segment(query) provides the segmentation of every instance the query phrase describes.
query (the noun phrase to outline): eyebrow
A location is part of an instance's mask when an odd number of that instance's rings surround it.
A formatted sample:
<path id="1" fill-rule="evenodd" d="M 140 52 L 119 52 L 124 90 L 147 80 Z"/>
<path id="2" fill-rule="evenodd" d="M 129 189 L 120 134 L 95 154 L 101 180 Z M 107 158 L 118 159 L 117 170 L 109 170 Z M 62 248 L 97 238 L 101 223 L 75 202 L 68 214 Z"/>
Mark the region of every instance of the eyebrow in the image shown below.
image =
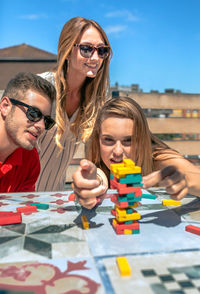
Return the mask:
<path id="1" fill-rule="evenodd" d="M 94 43 L 92 43 L 87 41 L 83 41 L 81 42 L 80 43 L 80 44 L 85 45 L 93 45 L 94 47 Z M 103 42 L 97 44 L 98 46 L 101 45 L 105 45 L 105 43 L 101 43 Z"/>

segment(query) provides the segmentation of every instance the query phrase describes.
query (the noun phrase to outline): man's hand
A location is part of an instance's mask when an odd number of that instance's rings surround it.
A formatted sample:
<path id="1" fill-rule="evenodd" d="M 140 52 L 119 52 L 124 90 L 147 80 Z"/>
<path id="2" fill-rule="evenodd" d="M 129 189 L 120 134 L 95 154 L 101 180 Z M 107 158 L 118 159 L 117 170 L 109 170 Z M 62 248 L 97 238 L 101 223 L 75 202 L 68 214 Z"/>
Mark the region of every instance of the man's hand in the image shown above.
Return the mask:
<path id="1" fill-rule="evenodd" d="M 168 166 L 159 171 L 154 172 L 144 177 L 143 178 L 143 189 L 147 189 L 156 185 L 160 186 L 165 188 L 167 193 L 175 200 L 181 200 L 188 192 L 188 187 L 186 179 L 184 174 L 175 167 L 173 166 Z"/>
<path id="2" fill-rule="evenodd" d="M 77 199 L 81 205 L 88 209 L 89 209 L 93 208 L 96 204 L 100 202 L 102 197 L 106 193 L 107 187 L 106 187 L 100 183 L 100 181 L 97 176 L 97 169 L 95 165 L 91 162 L 88 160 L 84 159 L 80 161 L 80 165 L 73 175 L 72 178 L 73 178 L 73 182 L 72 186 L 75 194 L 76 194 Z"/>

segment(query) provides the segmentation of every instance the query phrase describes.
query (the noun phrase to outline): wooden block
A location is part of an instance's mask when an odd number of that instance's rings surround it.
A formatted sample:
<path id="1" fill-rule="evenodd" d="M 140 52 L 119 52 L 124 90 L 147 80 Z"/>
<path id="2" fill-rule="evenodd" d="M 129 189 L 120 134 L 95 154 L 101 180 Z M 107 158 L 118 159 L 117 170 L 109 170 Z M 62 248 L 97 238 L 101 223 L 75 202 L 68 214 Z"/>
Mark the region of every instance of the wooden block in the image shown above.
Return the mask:
<path id="1" fill-rule="evenodd" d="M 147 199 L 156 199 L 156 195 L 150 194 L 142 194 L 142 198 Z"/>
<path id="2" fill-rule="evenodd" d="M 162 203 L 162 205 L 181 205 L 181 201 L 171 200 L 163 200 Z"/>
<path id="3" fill-rule="evenodd" d="M 121 276 L 130 276 L 131 274 L 131 269 L 126 257 L 117 257 L 116 259 L 117 263 L 120 273 Z"/>
<path id="4" fill-rule="evenodd" d="M 81 218 L 82 224 L 84 229 L 89 229 L 89 223 L 86 216 L 84 215 L 82 215 Z"/>
<path id="5" fill-rule="evenodd" d="M 45 210 L 49 208 L 49 204 L 37 203 L 33 203 L 29 205 L 34 206 L 35 206 L 39 209 Z"/>
<path id="6" fill-rule="evenodd" d="M 17 210 L 17 212 L 25 213 L 36 212 L 37 211 L 37 207 L 33 205 L 31 207 L 30 205 L 28 206 L 18 207 Z"/>
<path id="7" fill-rule="evenodd" d="M 192 225 L 187 225 L 185 228 L 185 230 L 191 233 L 195 234 L 200 235 L 200 227 L 199 227 Z"/>
<path id="8" fill-rule="evenodd" d="M 14 224 L 21 223 L 22 219 L 21 217 L 21 213 L 17 212 L 18 213 L 6 214 L 1 214 L 0 221 L 0 225 L 5 225 Z"/>

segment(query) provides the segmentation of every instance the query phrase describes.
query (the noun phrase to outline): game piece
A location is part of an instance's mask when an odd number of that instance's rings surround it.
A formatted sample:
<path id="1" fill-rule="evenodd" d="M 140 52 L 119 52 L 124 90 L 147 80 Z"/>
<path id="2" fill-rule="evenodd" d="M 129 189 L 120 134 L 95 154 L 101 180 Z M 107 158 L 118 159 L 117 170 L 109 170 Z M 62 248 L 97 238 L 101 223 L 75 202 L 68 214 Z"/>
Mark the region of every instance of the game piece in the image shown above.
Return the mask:
<path id="1" fill-rule="evenodd" d="M 17 212 L 18 213 L 9 213 L 9 212 L 5 214 L 1 214 L 0 219 L 0 225 L 5 225 L 14 224 L 21 223 L 22 219 L 21 217 L 21 213 Z"/>
<path id="2" fill-rule="evenodd" d="M 45 210 L 49 208 L 49 204 L 37 203 L 33 203 L 29 205 L 33 206 L 34 205 L 35 206 L 39 209 Z"/>
<path id="3" fill-rule="evenodd" d="M 156 199 L 156 195 L 150 194 L 142 194 L 142 198 L 147 199 Z"/>
<path id="4" fill-rule="evenodd" d="M 17 212 L 25 213 L 36 212 L 37 211 L 37 207 L 35 205 L 29 206 L 31 205 L 27 206 L 19 207 L 17 209 Z"/>
<path id="5" fill-rule="evenodd" d="M 84 215 L 82 215 L 81 218 L 82 224 L 84 229 L 89 229 L 89 223 L 86 216 Z"/>
<path id="6" fill-rule="evenodd" d="M 117 263 L 120 273 L 121 276 L 130 276 L 131 274 L 131 269 L 126 257 L 117 257 L 116 259 Z"/>
<path id="7" fill-rule="evenodd" d="M 115 203 L 115 207 L 111 210 L 111 214 L 115 217 L 112 222 L 112 226 L 117 234 L 137 234 L 140 232 L 139 227 L 139 222 L 136 229 L 132 222 L 141 218 L 141 215 L 132 207 L 137 207 L 139 202 L 144 195 L 144 198 L 154 199 L 157 197 L 151 194 L 143 194 L 141 188 L 143 185 L 142 183 L 141 168 L 135 165 L 135 163 L 130 159 L 124 159 L 122 163 L 118 164 L 111 164 L 110 169 L 110 185 L 111 189 L 115 189 L 117 193 L 111 196 L 111 201 Z"/>
<path id="8" fill-rule="evenodd" d="M 192 225 L 187 225 L 185 228 L 186 231 L 194 234 L 200 235 L 200 227 L 199 227 Z"/>
<path id="9" fill-rule="evenodd" d="M 76 199 L 76 195 L 73 193 L 71 193 L 68 198 L 68 201 L 75 201 Z"/>
<path id="10" fill-rule="evenodd" d="M 181 201 L 171 200 L 163 200 L 162 203 L 162 205 L 166 206 L 167 205 L 181 205 Z"/>

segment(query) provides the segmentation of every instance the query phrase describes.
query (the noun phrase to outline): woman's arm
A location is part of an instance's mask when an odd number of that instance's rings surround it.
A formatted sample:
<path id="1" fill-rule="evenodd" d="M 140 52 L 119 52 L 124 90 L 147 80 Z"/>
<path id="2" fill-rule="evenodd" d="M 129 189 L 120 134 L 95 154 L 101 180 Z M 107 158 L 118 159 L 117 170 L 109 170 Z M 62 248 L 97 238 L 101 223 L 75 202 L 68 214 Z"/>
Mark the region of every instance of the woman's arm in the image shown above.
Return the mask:
<path id="1" fill-rule="evenodd" d="M 155 172 L 143 178 L 144 188 L 148 188 L 156 185 L 160 186 L 165 187 L 167 192 L 171 195 L 172 198 L 179 200 L 181 199 L 188 193 L 192 194 L 196 196 L 200 196 L 200 168 L 199 168 L 180 155 L 179 153 L 169 149 L 154 156 L 154 168 Z"/>

